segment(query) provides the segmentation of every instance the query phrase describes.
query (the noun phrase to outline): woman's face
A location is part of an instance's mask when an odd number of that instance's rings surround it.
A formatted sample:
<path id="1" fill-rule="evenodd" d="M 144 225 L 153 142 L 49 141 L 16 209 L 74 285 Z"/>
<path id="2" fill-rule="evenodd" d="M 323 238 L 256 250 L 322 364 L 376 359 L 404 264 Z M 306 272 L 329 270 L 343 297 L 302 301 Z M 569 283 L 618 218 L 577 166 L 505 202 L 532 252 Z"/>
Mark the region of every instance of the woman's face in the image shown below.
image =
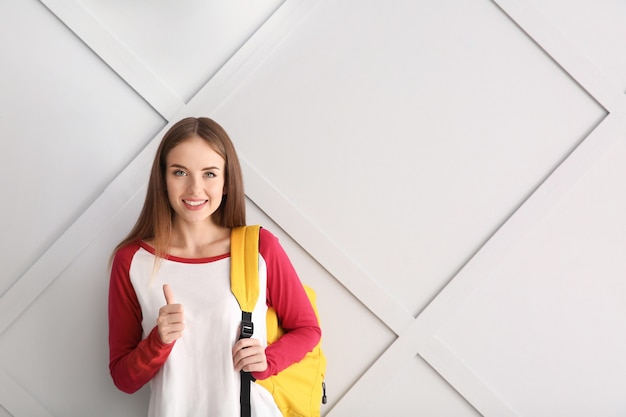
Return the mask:
<path id="1" fill-rule="evenodd" d="M 222 198 L 225 193 L 225 160 L 209 145 L 201 137 L 193 136 L 173 148 L 166 157 L 166 167 L 165 172 L 166 184 L 169 202 L 175 213 L 175 219 L 193 223 L 209 220 L 221 204 Z"/>

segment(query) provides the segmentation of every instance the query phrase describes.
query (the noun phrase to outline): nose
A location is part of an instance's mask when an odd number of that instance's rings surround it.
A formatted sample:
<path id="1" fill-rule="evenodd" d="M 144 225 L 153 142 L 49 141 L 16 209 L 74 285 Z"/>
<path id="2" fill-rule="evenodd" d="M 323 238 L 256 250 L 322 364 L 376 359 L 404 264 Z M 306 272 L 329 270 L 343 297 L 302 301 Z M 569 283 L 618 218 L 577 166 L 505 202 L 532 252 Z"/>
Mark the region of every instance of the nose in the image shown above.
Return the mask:
<path id="1" fill-rule="evenodd" d="M 192 194 L 193 194 L 198 190 L 200 189 L 200 184 L 201 180 L 200 179 L 195 177 L 196 176 L 189 176 L 188 185 L 188 192 Z"/>

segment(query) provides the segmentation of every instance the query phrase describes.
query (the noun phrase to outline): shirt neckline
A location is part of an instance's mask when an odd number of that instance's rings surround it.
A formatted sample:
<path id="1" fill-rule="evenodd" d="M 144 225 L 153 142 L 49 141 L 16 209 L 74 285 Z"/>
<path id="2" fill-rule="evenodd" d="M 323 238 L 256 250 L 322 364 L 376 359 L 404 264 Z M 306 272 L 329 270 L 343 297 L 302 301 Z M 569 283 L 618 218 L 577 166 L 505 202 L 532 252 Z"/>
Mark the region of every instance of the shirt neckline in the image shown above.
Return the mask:
<path id="1" fill-rule="evenodd" d="M 230 257 L 230 253 L 226 253 L 218 255 L 209 257 L 195 258 L 189 258 L 166 254 L 163 259 L 175 262 L 184 263 L 190 263 L 194 264 L 207 263 L 218 261 Z M 147 251 L 153 255 L 156 255 L 156 251 L 152 246 L 141 240 L 139 244 L 143 249 Z"/>

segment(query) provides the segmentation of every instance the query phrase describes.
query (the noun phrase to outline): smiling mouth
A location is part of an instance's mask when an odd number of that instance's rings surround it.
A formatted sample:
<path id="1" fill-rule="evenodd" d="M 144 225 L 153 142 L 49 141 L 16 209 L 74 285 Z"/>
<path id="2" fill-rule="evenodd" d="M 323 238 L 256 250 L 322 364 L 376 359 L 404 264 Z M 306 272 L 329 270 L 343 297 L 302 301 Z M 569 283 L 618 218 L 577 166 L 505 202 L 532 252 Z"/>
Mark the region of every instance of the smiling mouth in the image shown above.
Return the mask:
<path id="1" fill-rule="evenodd" d="M 190 206 L 195 207 L 199 206 L 207 202 L 207 200 L 195 201 L 183 200 L 184 203 Z"/>

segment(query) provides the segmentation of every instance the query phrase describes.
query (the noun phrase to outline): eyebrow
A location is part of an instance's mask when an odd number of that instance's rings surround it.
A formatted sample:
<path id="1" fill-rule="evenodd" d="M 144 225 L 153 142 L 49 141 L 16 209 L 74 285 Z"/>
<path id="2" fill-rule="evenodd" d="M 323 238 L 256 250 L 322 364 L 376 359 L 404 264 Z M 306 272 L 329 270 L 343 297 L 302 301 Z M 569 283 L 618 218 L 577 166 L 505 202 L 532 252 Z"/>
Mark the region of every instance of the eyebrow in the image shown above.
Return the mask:
<path id="1" fill-rule="evenodd" d="M 183 165 L 182 165 L 174 163 L 170 165 L 170 168 L 181 168 L 186 170 L 190 170 L 188 168 Z M 206 167 L 202 169 L 202 171 L 211 170 L 220 170 L 220 168 L 216 166 L 209 166 L 211 167 Z"/>

